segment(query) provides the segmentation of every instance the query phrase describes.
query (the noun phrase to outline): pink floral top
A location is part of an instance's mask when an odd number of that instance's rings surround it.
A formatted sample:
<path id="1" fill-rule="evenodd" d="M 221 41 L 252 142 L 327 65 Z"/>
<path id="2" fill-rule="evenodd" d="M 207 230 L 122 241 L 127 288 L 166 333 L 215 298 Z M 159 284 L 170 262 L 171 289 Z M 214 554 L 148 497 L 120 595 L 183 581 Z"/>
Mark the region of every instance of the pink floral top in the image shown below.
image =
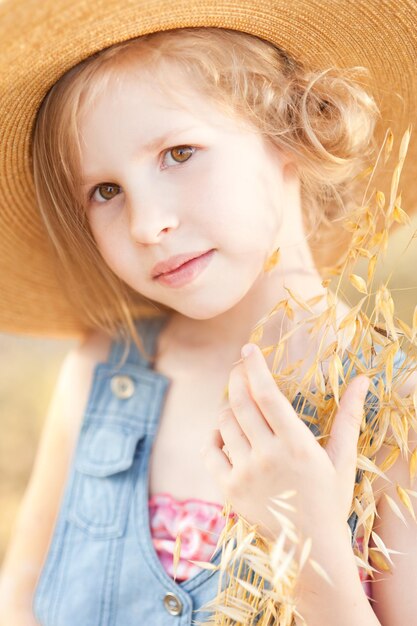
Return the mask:
<path id="1" fill-rule="evenodd" d="M 173 556 L 176 537 L 179 532 L 181 539 L 181 545 L 179 562 L 177 568 L 175 580 L 182 581 L 187 579 L 202 569 L 189 560 L 209 561 L 213 554 L 219 535 L 225 524 L 225 518 L 221 515 L 222 505 L 197 499 L 178 500 L 166 492 L 149 497 L 149 512 L 151 532 L 155 549 L 164 568 L 170 576 L 174 578 Z M 364 570 L 359 567 L 359 574 L 365 591 L 368 597 L 371 597 L 369 580 Z M 362 540 L 358 538 L 358 546 L 362 551 Z"/>
<path id="2" fill-rule="evenodd" d="M 209 561 L 214 552 L 219 535 L 224 526 L 225 518 L 221 515 L 222 505 L 197 499 L 176 500 L 170 494 L 162 493 L 152 496 L 149 500 L 150 528 L 155 549 L 164 568 L 170 576 L 174 578 L 173 556 L 176 537 L 180 533 L 181 543 L 180 557 L 175 579 L 179 581 L 185 580 L 201 570 L 200 567 L 190 562 L 190 560 Z"/>

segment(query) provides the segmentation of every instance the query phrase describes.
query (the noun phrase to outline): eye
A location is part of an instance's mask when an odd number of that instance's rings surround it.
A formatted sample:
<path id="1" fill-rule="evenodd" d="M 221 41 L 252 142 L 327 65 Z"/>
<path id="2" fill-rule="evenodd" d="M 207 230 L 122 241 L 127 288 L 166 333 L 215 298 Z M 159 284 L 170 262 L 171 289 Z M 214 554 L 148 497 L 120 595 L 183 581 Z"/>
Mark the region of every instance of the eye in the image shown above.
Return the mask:
<path id="1" fill-rule="evenodd" d="M 120 190 L 120 186 L 110 183 L 102 183 L 92 188 L 89 195 L 89 199 L 96 202 L 101 203 L 106 202 L 114 198 L 117 193 L 113 193 L 114 190 Z M 97 191 L 102 200 L 95 197 L 96 193 Z"/>
<path id="2" fill-rule="evenodd" d="M 88 195 L 90 201 L 100 203 L 108 202 L 120 193 L 121 187 L 115 184 L 105 182 L 93 187 Z M 164 153 L 164 157 L 170 153 L 175 163 L 180 164 L 188 161 L 197 149 L 193 146 L 181 145 L 166 150 Z"/>
<path id="3" fill-rule="evenodd" d="M 181 145 L 180 146 L 176 146 L 165 151 L 164 156 L 171 154 L 173 159 L 177 164 L 185 162 L 189 160 L 191 156 L 197 149 L 193 146 Z"/>

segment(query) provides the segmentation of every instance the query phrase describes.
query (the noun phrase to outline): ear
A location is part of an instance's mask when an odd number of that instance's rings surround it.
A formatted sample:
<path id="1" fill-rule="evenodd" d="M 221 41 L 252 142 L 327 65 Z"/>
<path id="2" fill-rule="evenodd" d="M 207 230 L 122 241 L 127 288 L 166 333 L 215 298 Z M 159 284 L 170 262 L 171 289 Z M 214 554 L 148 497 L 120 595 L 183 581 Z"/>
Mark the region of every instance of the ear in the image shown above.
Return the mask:
<path id="1" fill-rule="evenodd" d="M 275 157 L 278 159 L 278 162 L 282 170 L 284 179 L 298 178 L 298 169 L 296 161 L 295 155 L 288 150 L 285 150 L 277 146 L 271 142 L 271 147 Z"/>
<path id="2" fill-rule="evenodd" d="M 286 179 L 299 179 L 298 166 L 297 160 L 295 155 L 291 151 L 287 150 L 276 149 L 278 150 L 284 177 Z"/>

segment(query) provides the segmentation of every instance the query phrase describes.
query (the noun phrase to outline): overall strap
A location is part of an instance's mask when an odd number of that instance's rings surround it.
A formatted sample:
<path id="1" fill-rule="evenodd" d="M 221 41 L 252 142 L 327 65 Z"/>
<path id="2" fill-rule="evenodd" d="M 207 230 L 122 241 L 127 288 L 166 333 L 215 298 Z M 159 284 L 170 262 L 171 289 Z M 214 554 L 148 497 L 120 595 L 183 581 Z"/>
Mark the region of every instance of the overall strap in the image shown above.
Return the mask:
<path id="1" fill-rule="evenodd" d="M 155 354 L 158 336 L 160 331 L 168 320 L 169 315 L 161 315 L 156 317 L 144 317 L 134 320 L 136 329 L 142 340 L 145 350 L 152 358 Z M 151 367 L 150 361 L 140 353 L 134 342 L 131 339 L 126 359 L 124 359 L 125 351 L 125 347 L 122 340 L 113 340 L 108 358 L 106 363 L 116 366 L 123 360 L 123 363 L 138 365 L 147 368 Z"/>

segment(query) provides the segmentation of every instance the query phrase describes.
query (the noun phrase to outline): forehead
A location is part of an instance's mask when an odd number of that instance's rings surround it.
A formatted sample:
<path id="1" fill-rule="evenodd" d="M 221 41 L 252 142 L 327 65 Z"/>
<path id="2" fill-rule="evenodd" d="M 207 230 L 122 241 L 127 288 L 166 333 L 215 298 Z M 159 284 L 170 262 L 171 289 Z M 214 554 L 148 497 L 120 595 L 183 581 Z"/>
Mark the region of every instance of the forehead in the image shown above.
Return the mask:
<path id="1" fill-rule="evenodd" d="M 112 67 L 97 74 L 97 80 L 89 81 L 83 92 L 77 116 L 79 128 L 94 124 L 94 118 L 99 124 L 99 117 L 107 112 L 108 116 L 118 117 L 131 113 L 131 117 L 141 121 L 141 127 L 148 126 L 152 127 L 153 122 L 184 124 L 197 121 L 221 128 L 239 127 L 252 128 L 248 121 L 237 115 L 231 103 L 213 97 L 213 87 L 208 84 L 203 84 L 184 72 L 173 59 L 165 59 L 150 64 L 139 59 L 119 67 Z"/>
<path id="2" fill-rule="evenodd" d="M 85 106 L 77 125 L 81 164 L 81 179 L 86 186 L 100 178 L 121 177 L 133 163 L 156 154 L 168 146 L 188 142 L 229 147 L 240 145 L 242 149 L 259 147 L 259 133 L 234 114 L 225 112 L 220 105 L 206 97 L 188 81 L 181 81 L 174 69 L 169 75 L 165 68 L 156 73 L 140 67 L 129 72 L 109 76 L 89 106 Z"/>

